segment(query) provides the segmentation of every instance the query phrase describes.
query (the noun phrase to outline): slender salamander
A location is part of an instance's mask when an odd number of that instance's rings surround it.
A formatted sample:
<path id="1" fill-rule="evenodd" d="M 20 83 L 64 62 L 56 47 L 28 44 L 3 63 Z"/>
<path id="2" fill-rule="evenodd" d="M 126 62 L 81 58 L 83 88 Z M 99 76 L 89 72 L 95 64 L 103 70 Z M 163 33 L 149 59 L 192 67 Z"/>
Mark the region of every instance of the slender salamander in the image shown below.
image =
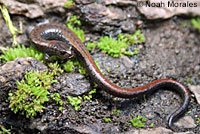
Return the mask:
<path id="1" fill-rule="evenodd" d="M 189 102 L 189 93 L 186 87 L 184 86 L 180 83 L 174 80 L 170 79 L 164 79 L 156 80 L 146 85 L 132 89 L 128 89 L 119 87 L 113 84 L 107 79 L 104 77 L 95 64 L 93 60 L 85 46 L 77 36 L 70 30 L 64 26 L 57 24 L 47 23 L 49 24 L 43 24 L 36 27 L 32 30 L 30 34 L 30 38 L 35 45 L 36 48 L 41 51 L 51 55 L 55 55 L 63 59 L 68 59 L 76 56 L 77 57 L 82 61 L 86 68 L 90 77 L 94 79 L 94 81 L 98 84 L 100 88 L 113 95 L 117 97 L 126 98 L 130 98 L 143 95 L 162 88 L 166 88 L 176 90 L 180 94 L 183 101 L 182 105 L 174 112 L 169 116 L 168 123 L 169 128 L 173 129 L 172 126 L 173 122 L 183 113 L 185 112 L 188 106 Z"/>

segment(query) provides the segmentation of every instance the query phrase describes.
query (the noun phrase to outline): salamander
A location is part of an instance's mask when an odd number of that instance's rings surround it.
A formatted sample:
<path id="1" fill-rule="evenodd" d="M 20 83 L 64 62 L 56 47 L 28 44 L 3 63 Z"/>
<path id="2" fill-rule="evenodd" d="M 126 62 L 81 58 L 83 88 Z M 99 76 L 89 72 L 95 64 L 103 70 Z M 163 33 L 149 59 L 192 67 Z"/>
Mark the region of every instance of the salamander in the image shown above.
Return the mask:
<path id="1" fill-rule="evenodd" d="M 141 96 L 145 94 L 148 94 L 156 90 L 164 88 L 167 89 L 172 89 L 178 92 L 180 95 L 183 101 L 182 100 L 182 105 L 174 112 L 169 116 L 168 121 L 168 126 L 173 130 L 172 126 L 174 121 L 179 118 L 181 114 L 183 114 L 186 110 L 188 106 L 189 102 L 189 93 L 186 87 L 177 81 L 170 79 L 162 79 L 156 80 L 150 83 L 143 86 L 134 88 L 132 89 L 122 88 L 117 86 L 112 83 L 107 79 L 104 77 L 95 64 L 90 54 L 83 43 L 82 42 L 71 30 L 64 26 L 59 24 L 47 23 L 49 24 L 44 24 L 37 26 L 32 30 L 30 34 L 30 38 L 35 45 L 36 48 L 41 51 L 51 55 L 55 55 L 63 59 L 68 59 L 74 57 L 78 57 L 83 63 L 86 68 L 89 75 L 98 85 L 100 88 L 113 95 L 114 96 L 124 98 L 131 98 Z"/>

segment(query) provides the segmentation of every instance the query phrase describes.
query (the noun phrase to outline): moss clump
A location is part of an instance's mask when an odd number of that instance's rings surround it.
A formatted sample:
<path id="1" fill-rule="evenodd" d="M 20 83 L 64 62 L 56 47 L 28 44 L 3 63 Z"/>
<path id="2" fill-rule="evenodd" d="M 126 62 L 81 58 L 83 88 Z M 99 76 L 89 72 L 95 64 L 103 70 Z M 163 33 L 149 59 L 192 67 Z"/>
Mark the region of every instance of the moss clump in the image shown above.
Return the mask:
<path id="1" fill-rule="evenodd" d="M 92 98 L 92 94 L 96 93 L 96 89 L 91 90 L 88 94 L 89 95 L 84 96 L 83 99 L 86 100 L 91 100 Z"/>
<path id="2" fill-rule="evenodd" d="M 25 78 L 25 79 L 16 82 L 17 86 L 17 90 L 15 91 L 10 91 L 8 100 L 9 100 L 10 103 L 9 108 L 15 113 L 19 112 L 20 111 L 23 116 L 25 113 L 27 118 L 33 118 L 35 115 L 36 117 L 37 112 L 42 112 L 45 107 L 42 105 L 49 100 L 48 99 L 47 95 L 49 94 L 48 89 L 50 89 L 51 85 L 51 84 L 56 82 L 57 81 L 53 79 L 54 74 L 48 73 L 48 71 L 44 72 L 33 71 L 27 72 L 26 71 Z"/>
<path id="3" fill-rule="evenodd" d="M 63 105 L 63 101 L 61 100 L 60 95 L 59 93 L 55 93 L 51 95 L 51 97 L 57 104 L 62 105 Z"/>
<path id="4" fill-rule="evenodd" d="M 197 19 L 192 19 L 191 22 L 194 28 L 196 28 L 200 33 L 200 18 L 195 18 Z"/>
<path id="5" fill-rule="evenodd" d="M 74 70 L 75 66 L 78 66 L 78 70 L 80 74 L 85 75 L 87 76 L 88 74 L 86 68 L 81 64 L 83 63 L 79 62 L 76 58 L 72 59 L 71 59 L 66 62 L 67 63 L 62 64 L 63 70 L 67 72 L 70 72 Z"/>
<path id="6" fill-rule="evenodd" d="M 16 59 L 16 58 L 23 57 L 33 57 L 41 61 L 43 60 L 44 56 L 44 54 L 35 49 L 33 46 L 31 46 L 28 48 L 27 49 L 24 45 L 20 46 L 19 43 L 16 48 L 9 48 L 8 46 L 6 51 L 4 50 L 2 50 L 3 54 L 0 57 L 1 60 L 2 58 L 3 62 L 5 62 L 12 61 Z"/>
<path id="7" fill-rule="evenodd" d="M 65 8 L 69 8 L 73 5 L 75 4 L 73 0 L 67 0 L 66 2 L 65 0 L 64 6 Z"/>
<path id="8" fill-rule="evenodd" d="M 114 110 L 113 113 L 115 114 L 119 114 L 120 112 L 120 110 Z"/>
<path id="9" fill-rule="evenodd" d="M 80 108 L 82 100 L 86 100 L 86 101 L 91 99 L 92 98 L 92 94 L 96 93 L 96 89 L 91 90 L 89 93 L 87 93 L 89 94 L 82 97 L 80 96 L 75 97 L 69 96 L 67 96 L 69 102 L 74 108 L 76 112 L 79 108 Z"/>
<path id="10" fill-rule="evenodd" d="M 141 128 L 144 127 L 144 124 L 142 123 L 146 122 L 147 119 L 142 117 L 143 116 L 139 116 L 135 117 L 132 121 L 131 119 L 130 121 L 133 127 Z"/>
<path id="11" fill-rule="evenodd" d="M 111 122 L 111 119 L 106 117 L 105 116 L 104 120 L 106 123 Z"/>
<path id="12" fill-rule="evenodd" d="M 138 54 L 139 50 L 139 48 L 136 48 L 134 52 L 127 51 L 127 49 L 129 46 L 129 45 L 141 43 L 145 42 L 145 38 L 143 34 L 139 31 L 141 30 L 137 30 L 133 35 L 125 34 L 120 34 L 118 35 L 118 39 L 115 39 L 111 37 L 105 36 L 100 38 L 100 42 L 94 43 L 89 43 L 87 44 L 87 48 L 89 51 L 96 47 L 96 46 L 101 50 L 102 50 L 111 56 L 116 57 L 118 57 L 122 55 L 123 54 L 131 56 L 134 55 Z"/>
<path id="13" fill-rule="evenodd" d="M 146 39 L 143 34 L 142 34 L 140 30 L 137 30 L 134 34 L 130 35 L 131 34 L 119 34 L 118 37 L 119 39 L 124 41 L 125 42 L 129 45 L 143 43 L 147 40 Z"/>
<path id="14" fill-rule="evenodd" d="M 61 69 L 59 64 L 56 62 L 54 63 L 49 63 L 48 66 L 52 69 L 52 73 L 55 75 L 57 75 L 57 72 L 62 73 L 65 71 Z"/>
<path id="15" fill-rule="evenodd" d="M 82 97 L 78 96 L 79 97 L 75 97 L 67 96 L 69 103 L 75 108 L 76 112 L 80 107 L 82 101 Z"/>
<path id="16" fill-rule="evenodd" d="M 67 25 L 66 26 L 76 34 L 81 40 L 83 43 L 85 40 L 85 36 L 84 31 L 79 28 L 81 25 L 81 21 L 77 19 L 79 18 L 76 16 L 70 16 L 68 20 L 67 21 Z"/>
<path id="17" fill-rule="evenodd" d="M 11 134 L 11 129 L 6 129 L 4 126 L 0 125 L 0 134 Z"/>
<path id="18" fill-rule="evenodd" d="M 88 42 L 86 47 L 88 51 L 90 51 L 96 47 L 96 43 L 92 42 Z"/>

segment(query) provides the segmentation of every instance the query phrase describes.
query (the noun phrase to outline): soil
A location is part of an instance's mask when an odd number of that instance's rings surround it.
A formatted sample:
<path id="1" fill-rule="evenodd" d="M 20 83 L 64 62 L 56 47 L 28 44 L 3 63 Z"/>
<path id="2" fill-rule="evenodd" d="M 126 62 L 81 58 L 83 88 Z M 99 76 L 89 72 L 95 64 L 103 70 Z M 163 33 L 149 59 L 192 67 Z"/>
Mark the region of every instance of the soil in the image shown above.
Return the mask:
<path id="1" fill-rule="evenodd" d="M 101 89 L 97 88 L 97 93 L 95 93 L 90 101 L 82 101 L 80 110 L 76 111 L 71 105 L 67 103 L 67 94 L 60 94 L 64 102 L 64 109 L 62 112 L 58 111 L 59 106 L 52 101 L 45 104 L 46 108 L 43 113 L 41 113 L 34 119 L 27 119 L 23 116 L 19 114 L 14 114 L 8 107 L 9 103 L 5 101 L 0 103 L 0 122 L 7 128 L 12 128 L 12 132 L 19 133 L 88 133 L 120 133 L 127 132 L 131 130 L 138 129 L 131 126 L 130 122 L 134 117 L 139 115 L 148 119 L 144 124 L 144 129 L 149 128 L 151 123 L 155 123 L 154 127 L 166 127 L 166 120 L 168 115 L 181 105 L 181 98 L 176 92 L 168 90 L 160 90 L 152 94 L 149 94 L 144 97 L 129 99 L 123 99 L 114 97 L 106 93 Z M 196 85 L 200 85 L 200 78 L 199 74 L 200 70 L 200 48 L 199 43 L 200 37 L 198 31 L 193 28 L 190 23 L 191 18 L 179 17 L 181 16 L 163 20 L 150 21 L 144 19 L 141 27 L 140 28 L 146 38 L 146 42 L 140 46 L 141 48 L 138 55 L 132 56 L 128 58 L 133 62 L 132 66 L 127 67 L 125 62 L 120 58 L 113 58 L 97 49 L 96 48 L 92 54 L 93 59 L 98 59 L 98 62 L 105 76 L 112 82 L 121 87 L 131 88 L 144 85 L 154 80 L 165 78 L 175 79 L 187 86 L 189 84 Z M 11 15 L 14 24 L 16 27 L 20 19 L 23 23 L 23 34 L 18 36 L 18 41 L 21 44 L 30 45 L 29 40 L 27 32 L 28 27 L 40 22 L 50 18 L 50 22 L 65 23 L 65 17 L 52 16 L 48 16 L 30 20 L 22 16 Z M 0 16 L 0 44 L 3 46 L 11 46 L 12 42 L 12 38 L 2 16 Z M 189 115 L 195 120 L 200 114 L 200 106 L 192 95 L 191 100 L 188 110 L 190 113 L 185 112 L 185 115 Z M 101 36 L 103 36 L 101 32 L 93 34 L 85 21 L 82 27 L 86 32 L 86 38 L 89 37 L 96 39 Z M 195 133 L 200 133 L 200 126 L 195 128 L 178 130 L 181 131 L 192 131 Z M 52 90 L 56 87 L 58 92 L 62 93 L 62 88 L 58 88 L 58 84 L 62 85 L 62 82 L 52 85 Z M 83 77 L 86 89 L 91 78 Z M 105 117 L 110 118 L 111 122 L 106 123 L 104 120 Z M 120 114 L 113 114 L 113 110 L 120 110 Z M 67 73 L 57 77 L 58 80 L 67 75 Z M 187 79 L 191 78 L 192 82 L 188 83 Z M 76 81 L 78 86 L 81 81 Z"/>

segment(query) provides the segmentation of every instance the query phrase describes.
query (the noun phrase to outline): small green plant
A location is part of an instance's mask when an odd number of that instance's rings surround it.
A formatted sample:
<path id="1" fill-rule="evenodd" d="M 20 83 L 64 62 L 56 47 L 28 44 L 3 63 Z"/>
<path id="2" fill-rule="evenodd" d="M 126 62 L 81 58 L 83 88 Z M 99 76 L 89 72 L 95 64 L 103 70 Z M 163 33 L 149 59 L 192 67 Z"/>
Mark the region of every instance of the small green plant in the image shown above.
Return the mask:
<path id="1" fill-rule="evenodd" d="M 136 48 L 134 52 L 126 51 L 126 50 L 129 46 L 129 45 L 141 43 L 145 42 L 145 38 L 143 34 L 142 34 L 140 30 L 137 30 L 133 35 L 125 34 L 120 34 L 118 35 L 118 39 L 115 39 L 111 37 L 105 36 L 100 38 L 100 42 L 94 43 L 88 43 L 87 45 L 87 49 L 90 51 L 96 47 L 96 46 L 101 50 L 105 51 L 108 54 L 114 57 L 118 57 L 122 55 L 123 54 L 131 56 L 134 55 L 138 54 L 139 50 L 139 48 Z"/>
<path id="2" fill-rule="evenodd" d="M 196 119 L 196 123 L 199 125 L 200 125 L 200 117 Z"/>
<path id="3" fill-rule="evenodd" d="M 141 128 L 145 126 L 144 125 L 142 122 L 146 122 L 147 119 L 142 117 L 143 116 L 139 116 L 135 117 L 132 121 L 131 119 L 130 121 L 133 127 Z"/>
<path id="4" fill-rule="evenodd" d="M 17 44 L 16 37 L 16 33 L 22 33 L 22 30 L 20 30 L 19 30 L 13 26 L 13 24 L 8 11 L 7 9 L 4 5 L 0 5 L 0 9 L 4 18 L 9 29 L 13 39 L 13 46 L 14 48 Z M 20 25 L 21 29 L 22 29 L 22 23 L 20 23 Z"/>
<path id="5" fill-rule="evenodd" d="M 114 110 L 113 113 L 115 114 L 119 114 L 120 112 L 120 110 Z"/>
<path id="6" fill-rule="evenodd" d="M 74 58 L 76 59 L 71 59 L 66 62 L 67 63 L 62 64 L 64 71 L 69 72 L 73 71 L 75 66 L 78 66 L 78 70 L 80 74 L 88 76 L 86 75 L 88 75 L 87 72 L 86 68 L 82 65 L 83 64 L 79 62 L 78 59 Z"/>
<path id="7" fill-rule="evenodd" d="M 55 101 L 56 101 L 57 104 L 62 105 L 63 105 L 63 101 L 61 100 L 60 95 L 59 93 L 55 93 L 51 95 L 51 98 Z"/>
<path id="8" fill-rule="evenodd" d="M 106 123 L 111 122 L 111 119 L 110 118 L 106 118 L 105 116 L 104 120 Z"/>
<path id="9" fill-rule="evenodd" d="M 80 107 L 82 100 L 82 98 L 80 96 L 76 97 L 67 96 L 69 103 L 75 108 L 76 112 Z"/>
<path id="10" fill-rule="evenodd" d="M 192 19 L 191 22 L 194 28 L 196 28 L 200 33 L 200 18 L 195 18 L 197 19 Z"/>
<path id="11" fill-rule="evenodd" d="M 79 28 L 80 25 L 81 27 L 81 21 L 77 19 L 79 18 L 76 16 L 70 16 L 67 22 L 67 25 L 66 26 L 76 34 L 81 40 L 83 43 L 85 40 L 85 38 L 84 31 Z"/>
<path id="12" fill-rule="evenodd" d="M 190 110 L 186 113 L 190 114 L 192 111 Z"/>
<path id="13" fill-rule="evenodd" d="M 74 64 L 73 59 L 72 61 L 71 59 L 66 62 L 67 63 L 62 64 L 64 71 L 69 72 L 73 71 L 74 67 Z"/>
<path id="14" fill-rule="evenodd" d="M 144 43 L 146 39 L 145 38 L 143 34 L 142 34 L 140 30 L 137 30 L 134 34 L 130 35 L 131 34 L 120 34 L 118 35 L 118 39 L 119 39 L 125 42 L 129 45 L 135 44 Z"/>
<path id="15" fill-rule="evenodd" d="M 90 51 L 96 47 L 96 43 L 92 42 L 88 42 L 86 47 L 88 51 Z"/>
<path id="16" fill-rule="evenodd" d="M 74 27 L 74 25 L 81 26 L 81 21 L 80 21 L 78 16 L 70 16 L 68 20 L 67 21 L 69 25 L 73 25 Z"/>
<path id="17" fill-rule="evenodd" d="M 76 112 L 80 107 L 82 101 L 82 97 L 79 96 L 75 97 L 67 96 L 69 103 L 75 108 Z M 86 100 L 90 100 L 92 98 L 92 94 L 96 93 L 96 89 L 91 90 L 88 94 L 89 95 L 84 96 L 83 99 Z"/>
<path id="18" fill-rule="evenodd" d="M 26 72 L 25 77 L 25 79 L 16 82 L 17 86 L 17 90 L 15 91 L 10 91 L 8 100 L 9 100 L 10 103 L 9 108 L 15 113 L 19 112 L 20 111 L 23 116 L 25 113 L 27 118 L 34 118 L 32 117 L 36 116 L 37 112 L 42 112 L 45 107 L 43 106 L 44 102 L 48 101 L 48 99 L 47 95 L 49 94 L 48 89 L 50 89 L 52 83 L 58 82 L 52 78 L 55 78 L 53 77 L 54 75 L 50 73 L 48 73 L 48 71 L 43 72 L 33 71 L 29 71 L 31 72 Z"/>
<path id="19" fill-rule="evenodd" d="M 150 126 L 151 127 L 153 128 L 155 125 L 154 123 L 151 123 Z"/>
<path id="20" fill-rule="evenodd" d="M 73 0 L 68 0 L 64 3 L 64 7 L 67 8 L 68 8 L 75 4 Z"/>
<path id="21" fill-rule="evenodd" d="M 8 46 L 6 51 L 4 50 L 2 50 L 3 54 L 0 57 L 1 60 L 2 58 L 3 62 L 12 61 L 16 59 L 16 58 L 23 57 L 33 57 L 41 61 L 43 60 L 44 56 L 44 54 L 38 51 L 32 46 L 31 46 L 28 48 L 27 49 L 24 45 L 20 46 L 19 43 L 16 48 L 9 48 Z"/>
<path id="22" fill-rule="evenodd" d="M 59 107 L 59 111 L 62 111 L 64 108 L 65 107 Z"/>
<path id="23" fill-rule="evenodd" d="M 128 44 L 127 46 L 126 43 L 120 40 L 115 40 L 114 38 L 106 36 L 105 36 L 100 38 L 100 42 L 98 43 L 97 44 L 97 45 L 99 49 L 104 51 L 108 54 L 114 57 L 118 57 L 122 55 L 123 54 L 125 53 L 123 52 L 129 52 L 125 50 L 128 48 Z"/>
<path id="24" fill-rule="evenodd" d="M 187 81 L 189 83 L 193 82 L 192 81 L 192 78 L 188 78 Z"/>
<path id="25" fill-rule="evenodd" d="M 11 134 L 11 129 L 6 129 L 4 126 L 0 125 L 0 134 Z"/>
<path id="26" fill-rule="evenodd" d="M 59 64 L 56 62 L 54 63 L 49 63 L 48 66 L 52 69 L 52 73 L 55 75 L 57 75 L 57 72 L 62 73 L 65 71 L 61 69 Z"/>
<path id="27" fill-rule="evenodd" d="M 80 74 L 88 76 L 87 70 L 86 69 L 83 65 L 82 63 L 77 60 L 75 60 L 77 61 L 73 63 L 75 64 L 73 65 L 78 66 L 78 70 Z"/>
<path id="28" fill-rule="evenodd" d="M 91 90 L 88 94 L 88 95 L 83 97 L 85 101 L 86 100 L 90 100 L 92 98 L 92 94 L 96 93 L 96 89 Z"/>

